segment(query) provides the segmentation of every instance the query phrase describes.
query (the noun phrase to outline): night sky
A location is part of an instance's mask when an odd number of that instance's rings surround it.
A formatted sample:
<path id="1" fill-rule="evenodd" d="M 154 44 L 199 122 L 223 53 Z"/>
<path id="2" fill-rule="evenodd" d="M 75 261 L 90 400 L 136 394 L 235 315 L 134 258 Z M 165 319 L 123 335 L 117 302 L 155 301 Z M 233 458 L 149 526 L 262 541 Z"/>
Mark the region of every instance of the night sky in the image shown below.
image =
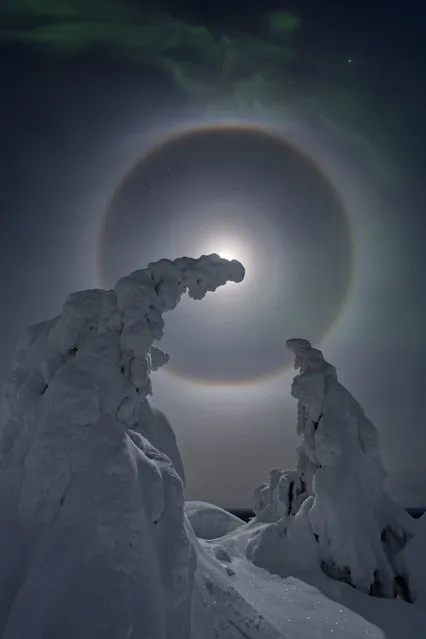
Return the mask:
<path id="1" fill-rule="evenodd" d="M 285 339 L 304 336 L 321 349 L 378 428 L 392 494 L 405 506 L 426 506 L 424 395 L 426 376 L 426 342 L 423 331 L 426 308 L 426 233 L 424 179 L 426 132 L 423 113 L 426 96 L 426 13 L 412 0 L 390 4 L 325 2 L 262 3 L 224 2 L 162 2 L 163 16 L 157 19 L 146 2 L 128 1 L 128 13 L 114 9 L 114 2 L 95 3 L 18 0 L 0 7 L 1 146 L 0 278 L 0 383 L 6 378 L 17 339 L 25 326 L 58 314 L 65 297 L 74 290 L 112 286 L 119 277 L 156 259 L 214 252 L 243 261 L 248 276 L 242 285 L 230 284 L 200 302 L 185 299 L 167 318 L 163 346 L 170 354 L 170 364 L 153 376 L 154 400 L 173 424 L 186 465 L 188 498 L 206 499 L 226 506 L 248 506 L 253 488 L 268 478 L 269 468 L 295 466 L 296 402 L 288 393 L 293 373 Z M 148 34 L 140 29 L 148 16 L 157 26 Z M 283 18 L 282 10 L 293 12 L 297 19 Z M 164 53 L 166 35 L 172 43 Z"/>

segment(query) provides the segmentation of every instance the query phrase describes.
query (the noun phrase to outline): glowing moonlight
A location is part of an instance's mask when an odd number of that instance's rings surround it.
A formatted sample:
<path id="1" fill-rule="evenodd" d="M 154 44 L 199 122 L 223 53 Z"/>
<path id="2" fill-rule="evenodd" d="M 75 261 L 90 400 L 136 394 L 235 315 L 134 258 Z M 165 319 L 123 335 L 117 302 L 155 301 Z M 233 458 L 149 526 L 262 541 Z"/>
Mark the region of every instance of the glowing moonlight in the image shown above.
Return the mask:
<path id="1" fill-rule="evenodd" d="M 202 251 L 208 254 L 215 253 L 224 259 L 231 260 L 237 260 L 243 264 L 246 269 L 249 262 L 249 249 L 237 240 L 216 239 L 212 238 L 205 249 Z"/>

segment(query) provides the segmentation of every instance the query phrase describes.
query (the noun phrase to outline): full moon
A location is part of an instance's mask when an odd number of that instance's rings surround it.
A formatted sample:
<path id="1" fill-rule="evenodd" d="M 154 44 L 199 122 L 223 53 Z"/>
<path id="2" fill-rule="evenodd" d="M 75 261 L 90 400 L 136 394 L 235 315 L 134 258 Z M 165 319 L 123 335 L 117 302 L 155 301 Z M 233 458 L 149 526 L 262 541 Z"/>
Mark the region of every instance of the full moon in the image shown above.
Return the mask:
<path id="1" fill-rule="evenodd" d="M 217 251 L 217 253 L 221 258 L 229 260 L 234 260 L 245 261 L 243 255 L 245 253 L 231 245 L 226 245 L 228 246 L 220 247 Z"/>
<path id="2" fill-rule="evenodd" d="M 200 245 L 203 254 L 209 254 L 216 253 L 220 257 L 227 260 L 237 260 L 242 263 L 246 271 L 244 282 L 246 283 L 249 277 L 253 259 L 253 247 L 250 247 L 249 241 L 238 240 L 237 238 L 226 238 L 225 234 L 212 238 L 205 246 L 201 240 Z"/>

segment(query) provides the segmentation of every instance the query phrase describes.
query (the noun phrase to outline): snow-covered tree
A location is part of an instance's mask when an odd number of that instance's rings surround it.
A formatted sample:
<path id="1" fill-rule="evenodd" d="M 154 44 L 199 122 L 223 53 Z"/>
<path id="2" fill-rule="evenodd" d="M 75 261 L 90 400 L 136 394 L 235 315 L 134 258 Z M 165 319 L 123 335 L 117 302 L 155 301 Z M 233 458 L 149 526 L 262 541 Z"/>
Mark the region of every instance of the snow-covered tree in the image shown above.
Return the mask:
<path id="1" fill-rule="evenodd" d="M 384 471 L 379 451 L 377 431 L 353 396 L 339 383 L 335 367 L 326 362 L 321 351 L 316 349 L 305 339 L 289 339 L 286 344 L 295 354 L 295 368 L 300 371 L 293 381 L 291 393 L 298 401 L 297 431 L 302 440 L 298 453 L 298 466 L 296 472 L 273 471 L 270 484 L 257 489 L 255 497 L 258 520 L 274 522 L 268 528 L 257 533 L 249 545 L 248 553 L 255 563 L 273 570 L 275 564 L 285 571 L 286 553 L 294 553 L 294 526 L 300 528 L 303 519 L 304 532 L 299 543 L 309 545 L 308 555 L 312 557 L 312 545 L 306 534 L 306 523 L 315 540 L 317 560 L 323 571 L 331 577 L 344 581 L 367 593 L 384 597 L 401 597 L 410 601 L 409 580 L 401 551 L 411 537 L 413 528 L 411 518 L 393 502 L 386 492 Z M 290 517 L 301 503 L 303 511 L 295 519 Z"/>
<path id="2" fill-rule="evenodd" d="M 245 271 L 237 261 L 228 262 L 215 255 L 193 259 L 161 260 L 120 280 L 113 291 L 91 290 L 70 295 L 59 316 L 29 329 L 18 348 L 9 380 L 4 391 L 2 421 L 0 427 L 0 637 L 46 639 L 145 637 L 152 639 L 189 639 L 197 549 L 184 514 L 183 482 L 165 453 L 169 454 L 183 475 L 176 444 L 167 421 L 149 404 L 150 372 L 168 359 L 152 343 L 163 336 L 163 313 L 174 308 L 185 291 L 196 300 L 230 280 L 241 281 Z"/>
<path id="3" fill-rule="evenodd" d="M 293 470 L 272 469 L 270 473 L 269 483 L 265 483 L 256 488 L 254 493 L 253 508 L 258 522 L 275 522 L 283 516 L 295 514 L 298 510 L 306 495 L 305 490 L 305 486 L 301 474 Z"/>

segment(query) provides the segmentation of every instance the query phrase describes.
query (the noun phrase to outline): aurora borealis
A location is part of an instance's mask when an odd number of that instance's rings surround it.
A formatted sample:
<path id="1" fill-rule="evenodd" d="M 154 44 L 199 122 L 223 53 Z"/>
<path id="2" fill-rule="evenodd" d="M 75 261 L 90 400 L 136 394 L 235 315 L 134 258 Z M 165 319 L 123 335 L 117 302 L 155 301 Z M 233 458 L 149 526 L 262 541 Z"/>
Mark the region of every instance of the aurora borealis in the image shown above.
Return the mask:
<path id="1" fill-rule="evenodd" d="M 277 94 L 285 65 L 296 56 L 284 43 L 301 22 L 292 12 L 280 11 L 265 16 L 264 34 L 257 36 L 242 32 L 233 36 L 214 31 L 205 26 L 191 23 L 160 10 L 143 10 L 124 2 L 89 2 L 30 0 L 7 4 L 2 9 L 3 22 L 6 26 L 1 33 L 4 40 L 27 42 L 50 50 L 57 55 L 73 56 L 100 46 L 111 57 L 125 58 L 144 64 L 151 64 L 171 74 L 177 84 L 190 93 L 212 99 L 233 99 L 237 103 L 251 102 L 258 103 L 259 108 L 269 106 L 273 93 Z"/>
<path id="2" fill-rule="evenodd" d="M 257 13 L 249 29 L 216 23 L 207 25 L 198 16 L 181 17 L 182 7 L 172 13 L 164 9 L 161 3 L 150 4 L 115 0 L 104 2 L 76 0 L 19 0 L 9 0 L 0 7 L 1 39 L 6 42 L 22 42 L 48 52 L 58 58 L 70 58 L 99 51 L 108 58 L 128 61 L 135 64 L 152 66 L 171 78 L 185 93 L 203 103 L 204 108 L 216 114 L 225 108 L 265 115 L 294 108 L 308 116 L 315 112 L 330 117 L 342 125 L 351 127 L 358 136 L 365 136 L 385 142 L 383 131 L 392 124 L 388 114 L 379 114 L 374 100 L 360 85 L 356 56 L 333 62 L 304 52 L 294 41 L 302 22 L 296 13 L 282 9 Z M 309 84 L 299 81 L 301 66 L 309 76 Z"/>

